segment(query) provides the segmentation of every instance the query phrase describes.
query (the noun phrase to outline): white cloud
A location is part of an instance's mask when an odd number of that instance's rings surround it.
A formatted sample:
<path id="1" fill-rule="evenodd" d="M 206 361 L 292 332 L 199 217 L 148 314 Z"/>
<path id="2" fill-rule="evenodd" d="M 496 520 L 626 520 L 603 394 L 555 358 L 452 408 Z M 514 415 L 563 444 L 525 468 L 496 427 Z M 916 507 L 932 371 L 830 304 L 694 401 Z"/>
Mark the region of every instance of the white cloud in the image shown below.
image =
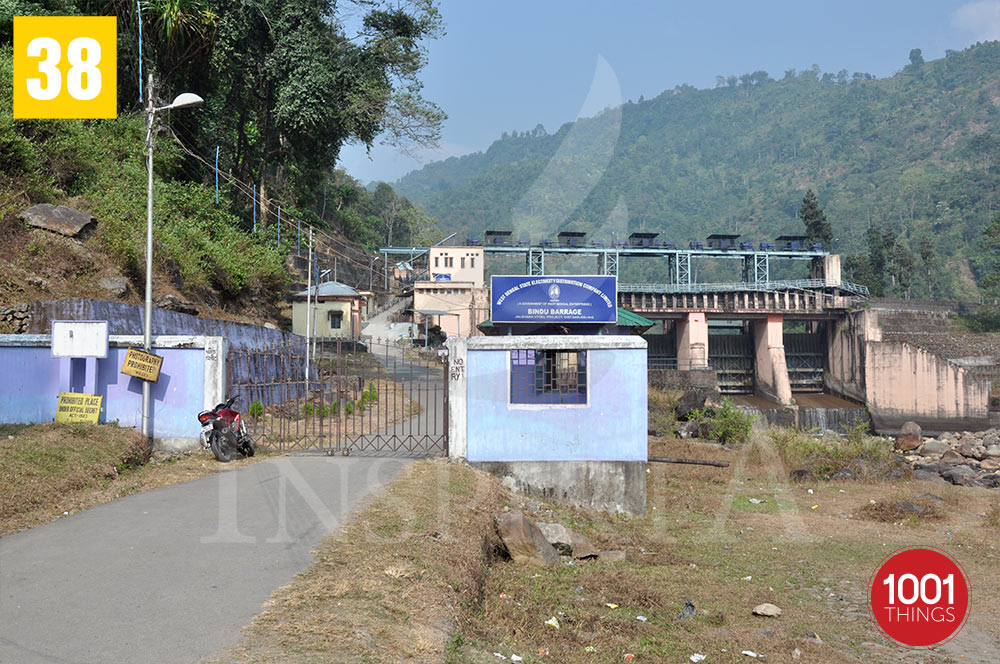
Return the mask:
<path id="1" fill-rule="evenodd" d="M 973 2 L 960 7 L 951 15 L 951 23 L 953 27 L 971 32 L 975 41 L 990 41 L 1000 39 L 1000 0 L 984 0 L 977 2 Z"/>

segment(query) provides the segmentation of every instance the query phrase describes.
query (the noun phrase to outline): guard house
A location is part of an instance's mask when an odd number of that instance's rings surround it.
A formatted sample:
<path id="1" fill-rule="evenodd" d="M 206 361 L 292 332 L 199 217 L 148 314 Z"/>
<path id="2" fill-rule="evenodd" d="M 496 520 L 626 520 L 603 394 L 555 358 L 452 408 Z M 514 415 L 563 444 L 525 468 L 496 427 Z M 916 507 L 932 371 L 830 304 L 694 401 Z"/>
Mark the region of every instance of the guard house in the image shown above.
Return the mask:
<path id="1" fill-rule="evenodd" d="M 338 281 L 328 281 L 296 294 L 293 300 L 293 333 L 306 337 L 309 318 L 307 306 L 312 308 L 313 320 L 313 328 L 309 333 L 318 338 L 357 338 L 361 331 L 362 312 L 366 305 L 365 299 L 357 290 Z"/>
<path id="2" fill-rule="evenodd" d="M 646 512 L 645 467 L 647 460 L 647 377 L 646 340 L 635 334 L 599 333 L 621 327 L 631 332 L 631 326 L 616 307 L 617 285 L 615 276 L 493 276 L 490 295 L 491 322 L 481 327 L 505 331 L 504 335 L 449 339 L 449 444 L 451 456 L 466 458 L 470 464 L 516 483 L 520 490 L 591 508 L 639 514 Z"/>

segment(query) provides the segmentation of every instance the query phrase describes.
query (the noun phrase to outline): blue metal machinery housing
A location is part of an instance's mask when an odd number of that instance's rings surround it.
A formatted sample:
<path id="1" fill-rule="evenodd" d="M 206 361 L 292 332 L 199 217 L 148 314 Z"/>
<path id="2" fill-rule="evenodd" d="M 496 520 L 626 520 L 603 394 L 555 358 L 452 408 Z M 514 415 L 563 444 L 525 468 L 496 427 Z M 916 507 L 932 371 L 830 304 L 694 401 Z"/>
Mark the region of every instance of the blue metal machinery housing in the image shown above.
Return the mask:
<path id="1" fill-rule="evenodd" d="M 692 286 L 692 261 L 701 258 L 724 258 L 743 261 L 742 278 L 745 284 L 765 284 L 770 282 L 770 264 L 772 260 L 810 260 L 831 254 L 819 244 L 809 244 L 803 236 L 781 236 L 773 242 L 762 242 L 755 248 L 752 242 L 738 241 L 740 235 L 718 234 L 709 236 L 706 243 L 691 240 L 686 248 L 671 242 L 657 240 L 658 233 L 646 232 L 631 233 L 627 241 L 616 240 L 606 246 L 604 242 L 593 240 L 586 244 L 582 233 L 561 233 L 557 243 L 547 239 L 536 245 L 524 239 L 514 244 L 511 231 L 486 231 L 486 240 L 481 244 L 485 254 L 524 255 L 527 275 L 544 275 L 546 255 L 590 255 L 596 258 L 596 274 L 617 276 L 621 258 L 666 258 L 668 263 L 668 284 L 684 287 Z M 390 247 L 379 250 L 383 255 L 411 258 L 427 253 L 427 247 Z M 479 246 L 474 237 L 467 243 L 472 246 Z"/>

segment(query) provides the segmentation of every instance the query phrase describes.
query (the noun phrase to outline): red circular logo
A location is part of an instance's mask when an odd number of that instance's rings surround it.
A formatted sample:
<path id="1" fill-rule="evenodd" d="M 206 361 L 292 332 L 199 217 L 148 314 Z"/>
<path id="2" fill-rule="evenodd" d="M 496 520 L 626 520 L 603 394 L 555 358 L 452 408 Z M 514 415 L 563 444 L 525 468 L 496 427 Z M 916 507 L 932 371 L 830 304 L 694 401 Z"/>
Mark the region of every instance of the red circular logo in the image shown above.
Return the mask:
<path id="1" fill-rule="evenodd" d="M 935 647 L 952 638 L 962 627 L 968 615 L 970 593 L 968 581 L 961 567 L 951 556 L 937 549 L 916 547 L 898 551 L 887 557 L 872 576 L 869 591 L 869 607 L 873 618 L 885 635 L 905 647 L 922 649 Z"/>

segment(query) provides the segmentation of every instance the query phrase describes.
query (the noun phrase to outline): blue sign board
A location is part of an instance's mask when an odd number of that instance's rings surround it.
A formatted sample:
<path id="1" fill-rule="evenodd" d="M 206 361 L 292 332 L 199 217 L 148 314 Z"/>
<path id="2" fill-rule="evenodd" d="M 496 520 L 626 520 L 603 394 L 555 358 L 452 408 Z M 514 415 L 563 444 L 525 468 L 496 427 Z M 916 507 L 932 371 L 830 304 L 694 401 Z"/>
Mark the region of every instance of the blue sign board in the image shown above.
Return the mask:
<path id="1" fill-rule="evenodd" d="M 615 276 L 493 276 L 491 283 L 491 320 L 495 323 L 617 323 L 617 282 Z"/>

